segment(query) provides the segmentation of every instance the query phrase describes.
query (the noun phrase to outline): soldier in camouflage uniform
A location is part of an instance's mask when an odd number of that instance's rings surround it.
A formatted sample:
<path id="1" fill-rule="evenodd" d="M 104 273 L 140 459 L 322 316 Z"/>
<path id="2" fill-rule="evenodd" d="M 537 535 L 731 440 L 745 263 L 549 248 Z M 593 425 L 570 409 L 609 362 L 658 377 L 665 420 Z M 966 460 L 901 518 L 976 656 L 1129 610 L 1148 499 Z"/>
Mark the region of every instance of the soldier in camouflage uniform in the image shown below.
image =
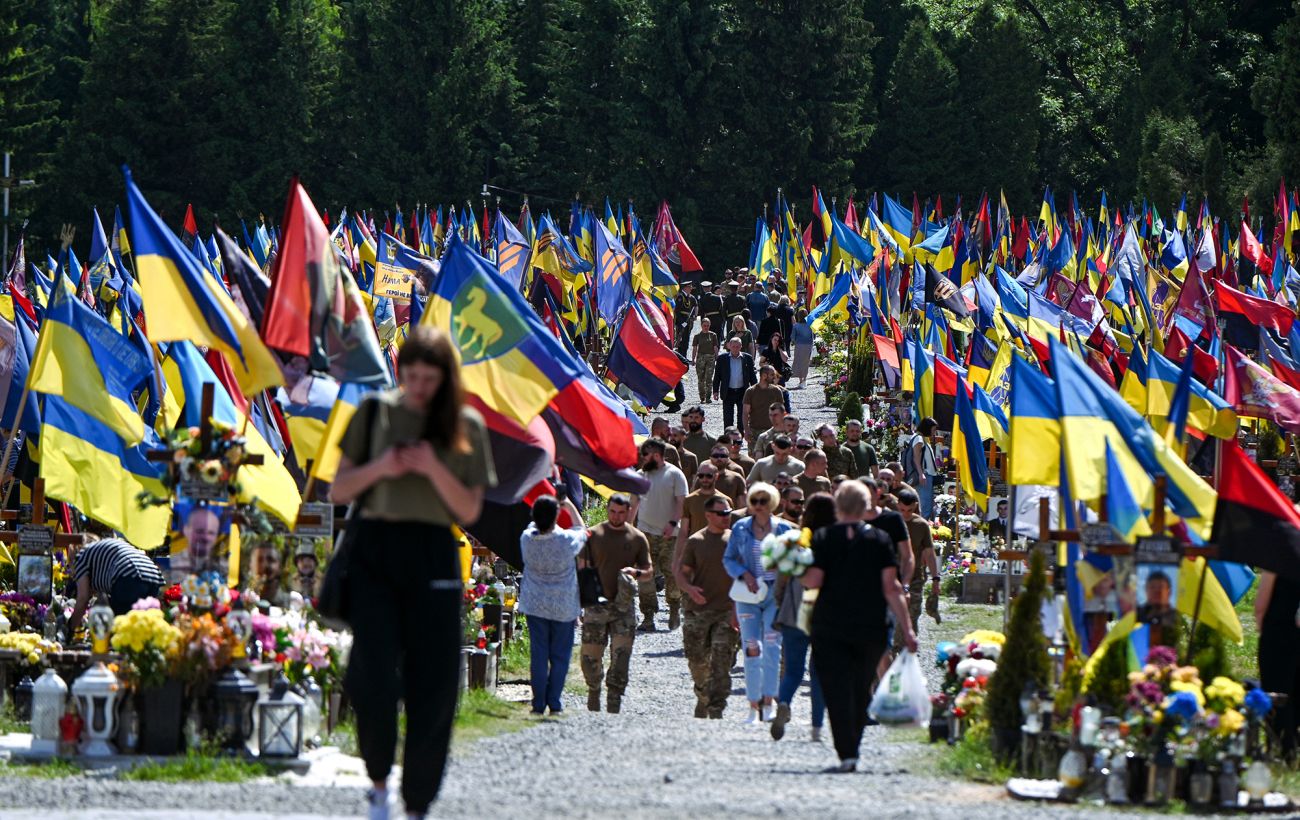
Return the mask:
<path id="1" fill-rule="evenodd" d="M 819 444 L 826 457 L 827 463 L 827 469 L 826 474 L 831 477 L 843 475 L 853 478 L 858 478 L 857 467 L 853 451 L 838 442 L 835 430 L 830 424 L 823 424 L 817 430 Z"/>
<path id="2" fill-rule="evenodd" d="M 730 670 L 739 644 L 737 628 L 733 625 L 733 609 L 729 594 L 732 580 L 721 563 L 730 532 L 730 506 L 723 496 L 715 494 L 704 503 L 706 527 L 691 535 L 683 545 L 676 573 L 678 582 L 686 597 L 686 612 L 682 627 L 684 651 L 692 677 L 697 701 L 694 713 L 695 718 L 721 719 L 731 688 Z"/>
<path id="3" fill-rule="evenodd" d="M 649 556 L 649 548 L 645 535 L 627 522 L 631 508 L 629 496 L 617 493 L 608 501 L 608 521 L 593 528 L 588 539 L 588 547 L 579 556 L 580 565 L 597 567 L 607 603 L 587 607 L 583 610 L 580 654 L 581 666 L 588 689 L 588 710 L 600 711 L 602 681 L 608 688 L 607 711 L 618 714 L 627 684 L 636 624 L 635 604 L 640 579 L 653 578 Z M 610 647 L 610 668 L 605 675 L 603 663 L 606 646 Z"/>

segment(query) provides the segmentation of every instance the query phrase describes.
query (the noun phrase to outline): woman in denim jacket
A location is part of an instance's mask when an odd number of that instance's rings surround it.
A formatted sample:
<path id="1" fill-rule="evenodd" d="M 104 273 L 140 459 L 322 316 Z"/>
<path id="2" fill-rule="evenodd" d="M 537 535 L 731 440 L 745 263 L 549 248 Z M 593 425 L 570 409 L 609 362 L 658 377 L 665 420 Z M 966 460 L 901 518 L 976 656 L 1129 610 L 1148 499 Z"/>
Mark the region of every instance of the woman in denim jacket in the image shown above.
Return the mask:
<path id="1" fill-rule="evenodd" d="M 746 692 L 751 708 L 745 723 L 753 724 L 761 720 L 770 721 L 775 713 L 775 699 L 778 692 L 781 646 L 781 634 L 773 624 L 778 608 L 774 592 L 776 571 L 763 568 L 761 560 L 761 543 L 770 534 L 780 535 L 793 528 L 795 524 L 773 516 L 780 497 L 777 490 L 768 483 L 758 482 L 751 487 L 747 495 L 749 515 L 733 525 L 723 561 L 727 573 L 733 578 L 743 581 L 751 593 L 764 592 L 760 603 L 736 602 L 736 608 L 743 646 Z"/>

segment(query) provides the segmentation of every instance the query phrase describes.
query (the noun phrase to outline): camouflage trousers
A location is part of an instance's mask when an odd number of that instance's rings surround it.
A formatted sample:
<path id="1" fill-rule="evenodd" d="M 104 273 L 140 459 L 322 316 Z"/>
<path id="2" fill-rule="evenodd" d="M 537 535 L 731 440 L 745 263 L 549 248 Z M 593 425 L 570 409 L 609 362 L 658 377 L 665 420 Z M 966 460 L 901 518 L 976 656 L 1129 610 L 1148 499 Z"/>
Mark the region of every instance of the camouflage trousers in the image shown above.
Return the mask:
<path id="1" fill-rule="evenodd" d="M 925 584 L 924 580 L 918 581 L 914 578 L 908 588 L 908 610 L 913 632 L 918 634 L 919 620 L 923 609 Z M 904 647 L 902 628 L 895 627 L 893 641 L 893 651 L 898 654 Z"/>
<path id="2" fill-rule="evenodd" d="M 738 646 L 738 633 L 731 623 L 731 607 L 722 609 L 694 611 L 686 611 L 682 625 L 682 637 L 684 651 L 692 677 L 697 703 L 705 705 L 710 713 L 722 713 L 731 691 L 731 669 Z"/>
<path id="3" fill-rule="evenodd" d="M 676 610 L 680 604 L 681 594 L 673 570 L 673 563 L 676 541 L 676 536 L 647 535 L 654 574 L 654 579 L 639 581 L 640 609 L 644 617 L 651 620 L 658 610 L 657 585 L 661 576 L 667 603 L 672 610 Z"/>
<path id="4" fill-rule="evenodd" d="M 711 401 L 712 388 L 715 366 L 715 356 L 701 354 L 696 357 L 696 371 L 698 379 L 698 387 L 699 399 L 701 403 L 707 403 Z"/>
<path id="5" fill-rule="evenodd" d="M 612 603 L 584 608 L 582 620 L 580 660 L 583 673 L 589 692 L 600 693 L 603 679 L 611 695 L 621 697 L 628 685 L 629 669 L 636 625 L 635 611 L 632 606 L 635 584 L 629 577 L 620 574 L 619 589 Z M 610 666 L 607 676 L 602 668 L 606 646 L 610 648 Z"/>

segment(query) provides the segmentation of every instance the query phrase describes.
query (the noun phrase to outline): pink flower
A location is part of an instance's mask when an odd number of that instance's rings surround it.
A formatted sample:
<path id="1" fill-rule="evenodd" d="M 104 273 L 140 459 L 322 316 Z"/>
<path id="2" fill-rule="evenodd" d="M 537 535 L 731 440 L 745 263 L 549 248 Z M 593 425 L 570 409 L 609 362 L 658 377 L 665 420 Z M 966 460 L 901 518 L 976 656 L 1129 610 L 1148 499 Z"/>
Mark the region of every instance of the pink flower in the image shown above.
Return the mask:
<path id="1" fill-rule="evenodd" d="M 161 609 L 161 605 L 158 599 L 153 597 L 147 597 L 142 599 L 141 599 L 132 605 L 132 610 L 142 610 Z"/>

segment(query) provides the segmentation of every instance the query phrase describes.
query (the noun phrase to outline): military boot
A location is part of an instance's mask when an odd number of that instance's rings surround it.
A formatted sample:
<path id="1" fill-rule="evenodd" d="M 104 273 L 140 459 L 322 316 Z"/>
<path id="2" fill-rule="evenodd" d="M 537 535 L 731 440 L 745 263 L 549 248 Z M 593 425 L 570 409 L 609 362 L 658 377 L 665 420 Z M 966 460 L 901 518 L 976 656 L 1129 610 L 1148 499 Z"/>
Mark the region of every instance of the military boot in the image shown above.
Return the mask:
<path id="1" fill-rule="evenodd" d="M 587 704 L 588 711 L 599 712 L 601 705 L 601 693 L 599 689 L 589 689 L 588 693 Z"/>
<path id="2" fill-rule="evenodd" d="M 681 621 L 680 614 L 680 608 L 678 603 L 672 603 L 670 606 L 670 611 L 668 625 L 668 630 L 671 631 L 678 629 Z"/>
<path id="3" fill-rule="evenodd" d="M 621 709 L 621 694 L 610 692 L 607 699 L 606 710 L 609 714 L 618 714 Z"/>

